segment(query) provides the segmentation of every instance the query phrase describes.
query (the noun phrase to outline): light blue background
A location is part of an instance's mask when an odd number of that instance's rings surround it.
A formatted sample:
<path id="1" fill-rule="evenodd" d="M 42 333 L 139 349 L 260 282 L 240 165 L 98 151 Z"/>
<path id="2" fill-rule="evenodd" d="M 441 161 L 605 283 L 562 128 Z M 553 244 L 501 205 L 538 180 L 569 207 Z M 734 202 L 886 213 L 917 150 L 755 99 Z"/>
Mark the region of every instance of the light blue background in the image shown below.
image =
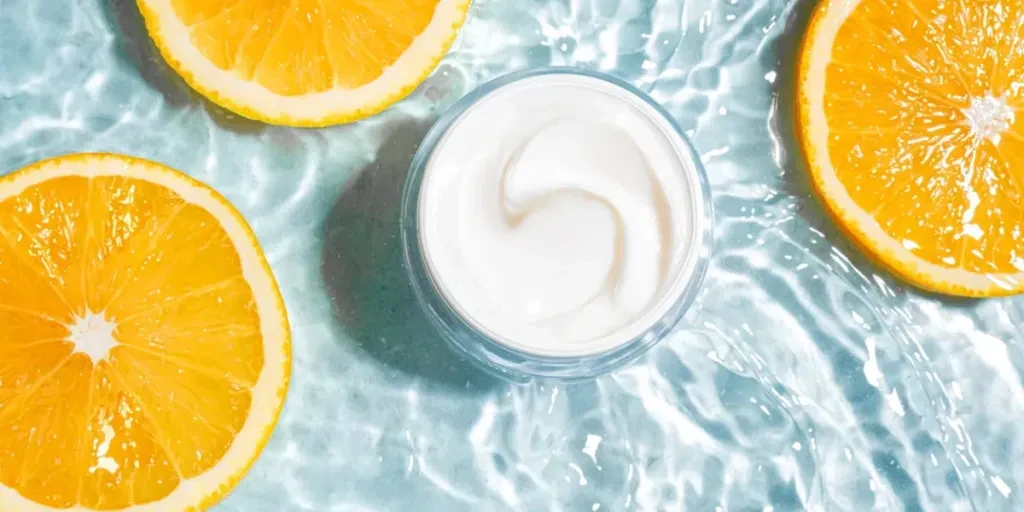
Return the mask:
<path id="1" fill-rule="evenodd" d="M 1020 510 L 1023 406 L 1022 300 L 948 301 L 910 291 L 876 269 L 837 234 L 808 188 L 802 161 L 793 146 L 791 89 L 795 51 L 813 1 L 768 0 L 477 0 L 461 37 L 438 71 L 410 99 L 371 120 L 321 131 L 269 127 L 234 117 L 193 94 L 156 55 L 131 0 L 0 0 L 0 174 L 47 156 L 87 150 L 123 152 L 167 163 L 214 185 L 240 208 L 258 233 L 282 287 L 294 328 L 295 378 L 280 426 L 256 468 L 217 510 L 235 511 L 729 510 L 884 510 L 987 511 Z M 565 386 L 542 382 L 516 388 L 493 380 L 452 357 L 415 307 L 402 265 L 397 237 L 398 195 L 416 144 L 439 113 L 477 84 L 511 70 L 550 64 L 583 66 L 612 72 L 654 95 L 689 132 L 709 172 L 717 216 L 717 248 L 704 289 L 681 330 L 640 362 L 592 383 Z"/>

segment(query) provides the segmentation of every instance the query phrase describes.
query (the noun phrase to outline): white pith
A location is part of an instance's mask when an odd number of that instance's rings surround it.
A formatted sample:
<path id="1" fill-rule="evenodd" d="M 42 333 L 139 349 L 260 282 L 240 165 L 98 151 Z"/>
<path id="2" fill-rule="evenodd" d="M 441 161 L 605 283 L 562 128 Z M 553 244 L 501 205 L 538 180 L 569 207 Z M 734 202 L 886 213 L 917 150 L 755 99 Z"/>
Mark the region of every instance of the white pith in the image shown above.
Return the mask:
<path id="1" fill-rule="evenodd" d="M 113 334 L 116 328 L 116 324 L 108 320 L 103 313 L 95 313 L 87 311 L 82 318 L 76 318 L 72 324 L 67 326 L 70 334 L 68 339 L 74 344 L 74 352 L 87 354 L 94 363 L 106 358 L 108 351 L 118 343 Z"/>
<path id="2" fill-rule="evenodd" d="M 1005 97 L 996 97 L 989 94 L 983 97 L 976 97 L 971 99 L 971 104 L 963 110 L 967 125 L 971 128 L 972 134 L 981 139 L 985 139 L 999 146 L 1001 135 L 1013 125 L 1015 118 L 1015 110 L 1008 105 Z"/>

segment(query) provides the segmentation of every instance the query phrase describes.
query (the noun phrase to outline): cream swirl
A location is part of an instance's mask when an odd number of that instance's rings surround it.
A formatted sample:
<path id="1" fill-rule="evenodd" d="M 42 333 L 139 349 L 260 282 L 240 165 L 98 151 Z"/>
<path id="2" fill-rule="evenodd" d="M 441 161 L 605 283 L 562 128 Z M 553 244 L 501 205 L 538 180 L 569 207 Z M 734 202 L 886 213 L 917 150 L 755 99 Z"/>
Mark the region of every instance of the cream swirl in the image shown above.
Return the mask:
<path id="1" fill-rule="evenodd" d="M 642 104 L 610 84 L 586 77 L 560 76 L 555 83 L 529 85 L 541 76 L 500 89 L 479 101 L 446 131 L 428 163 L 420 198 L 420 240 L 431 276 L 447 300 L 465 319 L 497 340 L 523 350 L 549 355 L 578 355 L 609 349 L 641 333 L 671 306 L 691 251 L 695 220 L 691 214 L 694 195 L 680 144 Z"/>

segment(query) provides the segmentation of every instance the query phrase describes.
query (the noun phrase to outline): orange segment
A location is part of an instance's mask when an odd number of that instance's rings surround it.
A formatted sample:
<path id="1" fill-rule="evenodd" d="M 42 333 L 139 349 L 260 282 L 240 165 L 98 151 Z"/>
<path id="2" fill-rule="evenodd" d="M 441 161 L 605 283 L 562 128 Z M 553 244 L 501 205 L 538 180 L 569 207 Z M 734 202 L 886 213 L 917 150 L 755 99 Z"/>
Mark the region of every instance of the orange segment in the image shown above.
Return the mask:
<path id="1" fill-rule="evenodd" d="M 7 270 L 0 274 L 0 303 L 8 307 L 16 307 L 63 322 L 71 321 L 72 315 L 85 311 L 73 311 L 64 293 L 80 294 L 83 289 L 80 272 L 75 274 L 67 263 L 71 257 L 71 248 L 82 231 L 77 229 L 77 224 L 71 217 L 58 214 L 42 219 L 38 207 L 49 202 L 60 204 L 64 192 L 60 187 L 56 187 L 45 196 L 36 191 L 29 191 L 30 198 L 18 198 L 0 203 L 0 262 Z M 45 231 L 46 239 L 42 240 L 36 235 Z M 74 211 L 70 216 L 78 216 Z"/>
<path id="2" fill-rule="evenodd" d="M 204 56 L 221 69 L 235 72 L 241 79 L 255 82 L 278 94 L 290 96 L 326 91 L 335 87 L 356 88 L 376 80 L 403 55 L 432 20 L 438 0 L 397 2 L 298 0 L 287 2 L 272 0 L 243 0 L 212 5 L 204 0 L 174 0 L 174 12 L 189 29 L 191 42 Z"/>
<path id="3" fill-rule="evenodd" d="M 245 116 L 270 122 L 301 126 L 320 126 L 354 120 L 376 113 L 408 94 L 435 68 L 452 43 L 472 0 L 405 0 L 401 2 L 365 0 L 142 0 L 139 4 L 152 38 L 170 64 L 198 91 L 223 106 Z"/>
<path id="4" fill-rule="evenodd" d="M 188 295 L 185 300 L 173 300 L 166 304 L 154 307 L 144 305 L 120 322 L 115 334 L 122 344 L 144 351 L 155 352 L 177 361 L 183 366 L 200 367 L 221 376 L 228 381 L 250 387 L 256 382 L 263 365 L 262 338 L 258 322 L 258 313 L 250 302 L 251 292 L 240 275 L 236 280 L 228 281 Z"/>
<path id="5" fill-rule="evenodd" d="M 92 391 L 88 408 L 90 415 L 84 438 L 80 489 L 77 501 L 84 507 L 97 510 L 126 508 L 137 503 L 151 503 L 167 496 L 181 484 L 181 478 L 169 455 L 165 439 L 157 432 L 155 424 L 145 412 L 137 395 L 125 387 L 122 380 L 106 360 L 96 366 L 92 376 Z"/>
<path id="6" fill-rule="evenodd" d="M 159 238 L 162 231 L 173 220 L 185 205 L 184 201 L 157 185 L 142 180 L 119 176 L 105 176 L 91 179 L 89 210 L 89 220 L 90 241 L 87 257 L 91 262 L 88 280 L 88 305 L 92 312 L 106 310 L 116 294 L 124 291 L 135 272 L 135 264 L 139 259 L 159 254 L 154 249 L 159 247 Z"/>
<path id="7" fill-rule="evenodd" d="M 4 351 L 22 347 L 26 345 L 39 344 L 44 342 L 57 341 L 67 338 L 70 334 L 66 326 L 59 321 L 31 311 L 31 306 L 25 306 L 30 309 L 22 309 L 5 305 L 0 302 L 0 339 L 8 340 L 5 344 L 0 344 L 0 354 L 4 354 Z"/>
<path id="8" fill-rule="evenodd" d="M 247 470 L 263 446 L 281 408 L 290 358 L 287 321 L 278 290 L 252 233 L 236 211 L 213 191 L 177 172 L 152 163 L 114 155 L 77 155 L 44 162 L 0 179 L 0 365 L 0 510 L 113 509 L 179 510 L 208 506 L 223 496 Z"/>
<path id="9" fill-rule="evenodd" d="M 170 458 L 184 478 L 194 478 L 220 461 L 237 434 L 244 425 L 251 402 L 250 388 L 231 382 L 200 365 L 183 365 L 155 354 L 119 347 L 111 357 L 111 366 L 128 391 L 137 398 L 146 418 L 161 438 Z"/>
<path id="10" fill-rule="evenodd" d="M 55 341 L 13 342 L 0 345 L 0 410 L 16 410 L 16 405 L 22 402 L 70 357 L 73 351 L 71 343 L 60 340 Z M 43 329 L 50 330 L 51 326 L 46 325 Z M 2 318 L 6 320 L 11 317 L 7 316 Z M 48 334 L 41 336 L 49 338 Z"/>
<path id="11" fill-rule="evenodd" d="M 83 464 L 80 450 L 87 419 L 84 405 L 88 399 L 89 377 L 92 371 L 92 362 L 85 355 L 77 354 L 69 358 L 65 355 L 55 368 L 37 378 L 34 383 L 0 408 L 0 484 L 12 488 L 31 501 L 55 508 L 66 508 L 76 504 Z M 47 366 L 54 361 L 46 360 Z"/>
<path id="12" fill-rule="evenodd" d="M 266 53 L 282 22 L 289 12 L 288 3 L 271 0 L 255 1 L 243 1 L 212 12 L 213 16 L 206 16 L 209 6 L 203 1 L 174 1 L 174 14 L 179 16 L 189 34 L 190 41 L 200 53 L 218 68 L 236 73 L 244 80 L 251 80 L 257 65 Z M 195 18 L 195 22 L 185 21 Z"/>
<path id="13" fill-rule="evenodd" d="M 214 217 L 199 207 L 192 205 L 184 205 L 173 210 L 173 216 L 160 223 L 154 221 L 142 236 L 137 236 L 122 254 L 127 261 L 117 261 L 116 265 L 131 269 L 131 275 L 105 306 L 112 316 L 119 319 L 138 312 L 139 308 L 150 309 L 185 299 L 184 294 L 194 294 L 206 288 L 224 285 L 228 281 L 242 276 L 241 263 L 227 234 Z M 236 297 L 245 304 L 251 296 Z M 187 299 L 203 300 L 203 293 Z M 141 282 L 148 283 L 145 287 L 133 286 Z M 180 204 L 179 197 L 171 200 Z"/>
<path id="14" fill-rule="evenodd" d="M 1021 6 L 993 0 L 970 2 L 939 0 L 833 0 L 819 4 L 802 48 L 799 82 L 799 129 L 816 187 L 830 213 L 876 260 L 913 284 L 938 292 L 972 296 L 999 295 L 1024 291 L 1024 241 L 1021 237 L 1024 203 L 1019 178 L 1024 127 L 1015 110 L 1019 93 L 1014 86 L 1024 68 L 1024 47 L 1017 36 L 1024 26 Z"/>

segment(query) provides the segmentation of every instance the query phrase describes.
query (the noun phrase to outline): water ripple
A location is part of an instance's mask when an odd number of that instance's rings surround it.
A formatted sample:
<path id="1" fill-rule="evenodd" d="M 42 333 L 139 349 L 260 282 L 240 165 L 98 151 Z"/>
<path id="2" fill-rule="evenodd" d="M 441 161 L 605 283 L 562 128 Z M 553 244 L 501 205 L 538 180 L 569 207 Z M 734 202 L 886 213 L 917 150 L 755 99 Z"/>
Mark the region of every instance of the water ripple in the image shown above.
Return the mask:
<path id="1" fill-rule="evenodd" d="M 219 509 L 255 511 L 486 510 L 836 510 L 1017 511 L 1024 477 L 1015 462 L 1024 457 L 1019 418 L 1024 417 L 1023 301 L 1016 299 L 950 302 L 907 290 L 867 261 L 837 233 L 811 193 L 791 128 L 794 53 L 814 0 L 477 0 L 451 55 L 411 98 L 372 120 L 322 131 L 269 127 L 237 118 L 197 96 L 156 56 L 132 1 L 77 0 L 57 10 L 45 2 L 0 1 L 0 173 L 44 157 L 81 150 L 121 151 L 165 162 L 213 184 L 245 213 L 268 252 L 295 326 L 295 380 L 279 429 L 252 473 Z M 674 114 L 695 143 L 713 184 L 718 245 L 705 287 L 682 329 L 638 364 L 597 381 L 569 386 L 542 382 L 513 387 L 493 380 L 447 352 L 413 302 L 397 246 L 397 199 L 412 153 L 437 114 L 478 83 L 511 70 L 550 64 L 579 66 L 612 72 L 648 91 Z"/>

